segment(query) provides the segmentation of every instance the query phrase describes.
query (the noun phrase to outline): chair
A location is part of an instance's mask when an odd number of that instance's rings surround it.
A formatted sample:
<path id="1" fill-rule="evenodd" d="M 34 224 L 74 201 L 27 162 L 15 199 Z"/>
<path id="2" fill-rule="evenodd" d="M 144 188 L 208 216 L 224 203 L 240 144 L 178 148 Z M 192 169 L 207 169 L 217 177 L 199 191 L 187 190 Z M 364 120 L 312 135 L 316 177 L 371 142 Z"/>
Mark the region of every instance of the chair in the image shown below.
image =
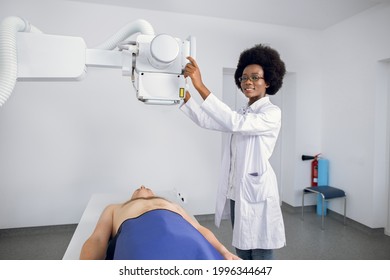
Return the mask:
<path id="1" fill-rule="evenodd" d="M 302 195 L 302 221 L 304 218 L 304 198 L 305 194 L 315 193 L 316 194 L 321 195 L 322 199 L 321 223 L 321 228 L 323 231 L 324 227 L 324 218 L 325 202 L 336 198 L 344 198 L 344 225 L 346 225 L 346 195 L 344 191 L 338 188 L 333 187 L 329 186 L 311 186 L 313 187 L 308 187 L 303 190 Z"/>

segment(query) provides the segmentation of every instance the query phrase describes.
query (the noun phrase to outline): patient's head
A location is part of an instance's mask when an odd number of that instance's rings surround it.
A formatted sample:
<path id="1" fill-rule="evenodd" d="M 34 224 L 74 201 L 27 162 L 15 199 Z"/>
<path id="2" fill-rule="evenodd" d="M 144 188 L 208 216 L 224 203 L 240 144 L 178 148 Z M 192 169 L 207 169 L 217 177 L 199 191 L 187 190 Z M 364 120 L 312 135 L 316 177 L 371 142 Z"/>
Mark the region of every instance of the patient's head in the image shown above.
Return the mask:
<path id="1" fill-rule="evenodd" d="M 142 186 L 134 191 L 132 196 L 131 199 L 131 200 L 139 198 L 147 198 L 154 197 L 155 195 L 151 189 L 147 188 L 146 187 L 142 185 Z"/>

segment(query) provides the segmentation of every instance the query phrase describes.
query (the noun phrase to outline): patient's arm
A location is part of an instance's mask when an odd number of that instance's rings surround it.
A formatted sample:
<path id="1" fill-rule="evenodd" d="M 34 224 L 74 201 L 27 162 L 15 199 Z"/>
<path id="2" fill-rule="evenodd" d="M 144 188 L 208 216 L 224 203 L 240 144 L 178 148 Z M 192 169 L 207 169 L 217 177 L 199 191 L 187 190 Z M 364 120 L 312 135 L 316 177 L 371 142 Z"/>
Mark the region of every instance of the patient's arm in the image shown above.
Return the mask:
<path id="1" fill-rule="evenodd" d="M 212 245 L 226 260 L 239 260 L 240 258 L 233 254 L 221 243 L 219 241 L 216 237 L 210 230 L 205 227 L 201 225 L 195 220 L 190 217 L 185 211 L 185 210 L 178 205 L 176 205 L 178 209 L 178 213 L 186 220 L 196 228 Z"/>
<path id="2" fill-rule="evenodd" d="M 116 205 L 110 205 L 105 208 L 100 217 L 98 221 L 94 231 L 84 244 L 81 251 L 80 255 L 80 259 L 103 259 L 105 258 L 108 242 L 112 232 L 113 224 L 113 211 Z"/>

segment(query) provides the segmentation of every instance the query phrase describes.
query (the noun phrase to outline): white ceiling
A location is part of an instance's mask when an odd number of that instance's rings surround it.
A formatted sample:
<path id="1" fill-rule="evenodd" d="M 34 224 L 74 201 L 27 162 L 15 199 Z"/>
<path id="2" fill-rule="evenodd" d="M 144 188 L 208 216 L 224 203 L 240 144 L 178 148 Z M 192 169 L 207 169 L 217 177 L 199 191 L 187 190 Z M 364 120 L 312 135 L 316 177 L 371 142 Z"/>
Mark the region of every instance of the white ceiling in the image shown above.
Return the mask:
<path id="1" fill-rule="evenodd" d="M 172 12 L 177 13 L 229 19 L 265 23 L 320 30 L 324 29 L 384 2 L 390 3 L 390 0 L 233 0 L 197 0 L 193 1 L 183 0 L 73 0 L 73 1 L 97 3 L 101 4 L 123 6 L 141 9 Z"/>

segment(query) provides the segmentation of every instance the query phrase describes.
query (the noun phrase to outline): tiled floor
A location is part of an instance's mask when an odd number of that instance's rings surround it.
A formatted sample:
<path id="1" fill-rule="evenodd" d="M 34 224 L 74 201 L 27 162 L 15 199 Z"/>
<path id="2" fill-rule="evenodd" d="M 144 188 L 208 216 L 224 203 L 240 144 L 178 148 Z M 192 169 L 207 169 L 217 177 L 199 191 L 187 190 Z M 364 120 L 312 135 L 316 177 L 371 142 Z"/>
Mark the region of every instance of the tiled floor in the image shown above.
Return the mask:
<path id="1" fill-rule="evenodd" d="M 321 219 L 313 212 L 305 213 L 305 220 L 301 221 L 301 214 L 299 210 L 284 209 L 283 212 L 286 230 L 287 246 L 274 252 L 275 259 L 284 260 L 333 260 L 358 260 L 390 260 L 390 236 L 385 236 L 381 230 L 369 230 L 349 220 L 346 227 L 336 214 L 326 217 L 325 224 L 325 230 L 321 230 Z M 14 260 L 23 259 L 31 260 L 38 259 L 50 260 L 61 259 L 77 225 L 56 226 L 16 229 L 6 229 L 0 230 L 0 259 Z M 201 217 L 200 222 L 214 232 L 218 239 L 230 250 L 234 251 L 230 244 L 232 232 L 230 222 L 224 221 L 219 229 L 214 226 L 214 222 L 211 218 Z"/>
<path id="2" fill-rule="evenodd" d="M 325 229 L 321 231 L 321 217 L 316 215 L 313 208 L 311 212 L 305 212 L 304 220 L 302 222 L 300 208 L 293 211 L 284 208 L 283 213 L 285 225 L 287 243 L 285 248 L 275 250 L 274 255 L 275 259 L 284 260 L 390 260 L 390 236 L 384 235 L 383 230 L 372 230 L 360 225 L 353 221 L 347 220 L 347 226 L 343 225 L 342 217 L 337 214 L 331 213 L 329 217 L 325 217 Z M 230 246 L 232 232 L 230 222 L 225 220 L 219 229 L 214 226 L 214 221 L 210 220 L 200 222 L 205 226 L 212 230 L 219 240 L 230 250 L 235 250 Z"/>

